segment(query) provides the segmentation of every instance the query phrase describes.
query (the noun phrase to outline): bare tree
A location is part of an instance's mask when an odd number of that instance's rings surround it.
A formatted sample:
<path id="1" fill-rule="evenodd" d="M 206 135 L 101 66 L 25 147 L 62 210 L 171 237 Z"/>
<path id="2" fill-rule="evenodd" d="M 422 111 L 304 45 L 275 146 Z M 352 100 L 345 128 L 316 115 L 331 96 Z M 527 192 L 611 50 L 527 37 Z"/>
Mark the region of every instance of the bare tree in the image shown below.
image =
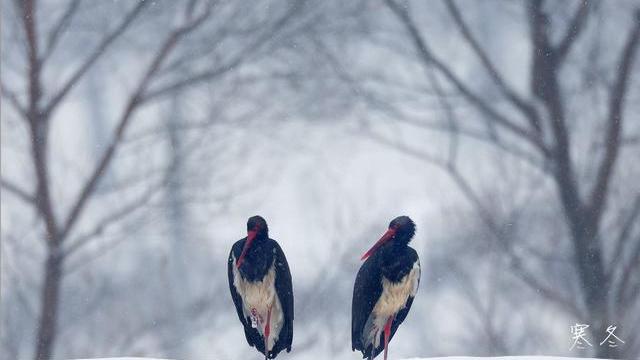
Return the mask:
<path id="1" fill-rule="evenodd" d="M 94 200 L 97 189 L 125 141 L 127 131 L 141 110 L 171 95 L 211 81 L 236 70 L 267 47 L 301 7 L 284 5 L 281 13 L 247 27 L 244 22 L 235 26 L 231 22 L 246 9 L 246 5 L 218 4 L 213 1 L 189 1 L 173 6 L 166 5 L 168 15 L 157 19 L 162 22 L 169 21 L 171 25 L 149 22 L 150 17 L 157 15 L 150 9 L 151 1 L 137 1 L 100 37 L 89 44 L 89 51 L 79 50 L 81 59 L 57 89 L 49 85 L 50 76 L 61 65 L 53 60 L 56 54 L 74 47 L 65 43 L 65 33 L 83 12 L 91 11 L 91 5 L 77 0 L 66 1 L 64 10 L 52 21 L 43 13 L 49 4 L 34 0 L 13 2 L 22 29 L 11 38 L 24 49 L 25 70 L 14 76 L 4 75 L 2 81 L 2 96 L 27 130 L 34 177 L 33 189 L 2 176 L 2 191 L 11 194 L 35 211 L 39 220 L 44 226 L 43 242 L 46 246 L 46 262 L 43 269 L 34 359 L 48 359 L 52 357 L 57 335 L 62 280 L 65 274 L 65 260 L 88 245 L 107 227 L 126 219 L 146 204 L 170 178 L 172 163 L 167 166 L 161 179 L 138 197 L 98 220 L 83 234 L 77 234 L 78 224 L 88 219 L 86 214 L 88 206 Z M 93 169 L 82 182 L 75 198 L 68 204 L 52 195 L 51 162 L 57 159 L 50 146 L 51 129 L 58 120 L 59 110 L 72 97 L 72 93 L 104 59 L 124 53 L 118 41 L 137 35 L 131 30 L 144 31 L 146 24 L 151 24 L 147 29 L 159 30 L 155 48 L 148 49 L 144 57 L 139 58 L 139 66 L 131 76 L 136 78 L 134 87 L 127 96 L 117 118 L 109 120 L 115 124 L 113 133 Z M 212 63 L 207 57 L 214 56 L 221 40 L 243 34 L 247 39 L 225 58 L 219 58 Z M 8 83 L 9 78 L 25 81 L 22 93 L 18 82 Z M 208 33 L 197 33 L 206 29 Z"/>

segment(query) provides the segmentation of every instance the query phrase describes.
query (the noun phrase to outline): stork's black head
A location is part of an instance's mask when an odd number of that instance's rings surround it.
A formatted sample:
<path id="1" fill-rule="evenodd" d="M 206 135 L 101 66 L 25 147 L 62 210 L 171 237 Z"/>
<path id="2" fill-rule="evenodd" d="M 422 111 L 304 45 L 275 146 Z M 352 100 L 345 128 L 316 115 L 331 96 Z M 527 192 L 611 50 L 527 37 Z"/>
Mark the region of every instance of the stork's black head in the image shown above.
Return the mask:
<path id="1" fill-rule="evenodd" d="M 415 233 L 415 223 L 407 216 L 399 216 L 391 221 L 387 231 L 374 245 L 370 250 L 365 253 L 361 259 L 364 260 L 370 256 L 380 247 L 389 241 L 396 246 L 407 246 L 411 240 Z"/>
<path id="2" fill-rule="evenodd" d="M 249 218 L 247 224 L 247 237 L 241 254 L 237 261 L 236 265 L 239 269 L 243 262 L 247 252 L 251 246 L 254 241 L 260 241 L 268 238 L 268 228 L 266 220 L 260 216 L 256 215 Z"/>
<path id="3" fill-rule="evenodd" d="M 395 229 L 395 233 L 391 240 L 392 241 L 397 244 L 406 246 L 410 242 L 413 237 L 415 233 L 416 227 L 414 222 L 407 216 L 399 216 L 391 221 L 389 225 L 389 229 Z"/>
<path id="4" fill-rule="evenodd" d="M 268 237 L 268 228 L 266 220 L 258 215 L 256 215 L 249 218 L 247 222 L 247 231 L 250 236 L 251 231 L 255 232 L 254 238 L 261 239 Z"/>

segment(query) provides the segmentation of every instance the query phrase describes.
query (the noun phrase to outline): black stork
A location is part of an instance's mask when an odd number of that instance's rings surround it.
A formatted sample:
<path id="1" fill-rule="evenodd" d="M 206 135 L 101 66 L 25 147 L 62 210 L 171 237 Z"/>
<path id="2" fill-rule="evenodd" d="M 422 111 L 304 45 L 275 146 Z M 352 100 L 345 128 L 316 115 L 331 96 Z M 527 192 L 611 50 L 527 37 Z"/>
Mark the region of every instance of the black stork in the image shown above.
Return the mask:
<path id="1" fill-rule="evenodd" d="M 355 281 L 352 306 L 352 351 L 360 350 L 364 358 L 373 359 L 384 349 L 384 359 L 387 360 L 388 345 L 400 324 L 404 321 L 410 309 L 418 288 L 420 277 L 420 265 L 418 256 L 415 250 L 408 245 L 415 233 L 415 224 L 408 216 L 400 216 L 391 221 L 387 231 L 360 260 L 365 260 L 358 273 Z"/>
<path id="2" fill-rule="evenodd" d="M 291 274 L 284 254 L 278 243 L 268 237 L 268 227 L 266 222 L 261 216 L 252 216 L 247 223 L 247 236 L 234 244 L 231 250 L 228 261 L 228 276 L 231 295 L 244 330 L 248 344 L 254 347 L 268 359 L 274 359 L 282 350 L 291 351 L 293 332 L 294 304 Z"/>

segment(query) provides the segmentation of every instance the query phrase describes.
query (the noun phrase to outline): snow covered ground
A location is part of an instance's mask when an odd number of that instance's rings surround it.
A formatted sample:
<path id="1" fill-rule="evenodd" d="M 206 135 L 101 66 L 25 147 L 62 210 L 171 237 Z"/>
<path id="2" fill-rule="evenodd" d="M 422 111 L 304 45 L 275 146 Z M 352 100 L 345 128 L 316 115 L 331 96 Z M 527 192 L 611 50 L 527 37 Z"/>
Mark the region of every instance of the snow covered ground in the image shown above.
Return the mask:
<path id="1" fill-rule="evenodd" d="M 504 360 L 583 360 L 587 358 L 562 357 L 548 356 L 519 356 L 497 357 L 468 357 L 457 356 L 453 357 L 444 357 L 422 358 L 415 358 L 401 359 L 404 360 L 472 360 L 476 359 L 483 360 L 497 359 Z M 112 358 L 90 359 L 93 360 L 158 360 L 171 360 L 169 359 L 155 359 L 151 358 L 129 357 L 124 357 L 120 358 Z M 289 355 L 282 358 L 288 358 L 294 356 Z M 382 360 L 382 355 L 377 358 Z M 89 359 L 77 359 L 80 360 L 91 360 Z M 392 356 L 389 357 L 394 360 Z M 395 359 L 396 360 L 402 360 L 400 359 Z"/>

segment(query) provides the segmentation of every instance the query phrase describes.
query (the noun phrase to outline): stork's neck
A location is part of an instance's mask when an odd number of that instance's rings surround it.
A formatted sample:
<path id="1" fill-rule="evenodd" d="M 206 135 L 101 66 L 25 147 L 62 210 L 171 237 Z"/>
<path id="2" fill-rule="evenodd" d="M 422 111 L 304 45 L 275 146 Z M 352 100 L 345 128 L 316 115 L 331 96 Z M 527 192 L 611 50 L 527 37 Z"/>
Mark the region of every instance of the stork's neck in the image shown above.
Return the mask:
<path id="1" fill-rule="evenodd" d="M 392 242 L 394 248 L 401 250 L 407 247 L 411 240 L 411 236 L 405 235 L 399 235 L 394 238 Z"/>
<path id="2" fill-rule="evenodd" d="M 260 240 L 256 239 L 249 250 L 246 255 L 245 260 L 239 269 L 242 277 L 250 281 L 261 281 L 267 274 L 273 263 L 274 255 L 269 245 L 268 238 Z"/>
<path id="3" fill-rule="evenodd" d="M 267 243 L 268 239 L 268 234 L 266 233 L 258 233 L 255 238 L 252 245 L 252 248 L 256 247 L 260 247 Z"/>

